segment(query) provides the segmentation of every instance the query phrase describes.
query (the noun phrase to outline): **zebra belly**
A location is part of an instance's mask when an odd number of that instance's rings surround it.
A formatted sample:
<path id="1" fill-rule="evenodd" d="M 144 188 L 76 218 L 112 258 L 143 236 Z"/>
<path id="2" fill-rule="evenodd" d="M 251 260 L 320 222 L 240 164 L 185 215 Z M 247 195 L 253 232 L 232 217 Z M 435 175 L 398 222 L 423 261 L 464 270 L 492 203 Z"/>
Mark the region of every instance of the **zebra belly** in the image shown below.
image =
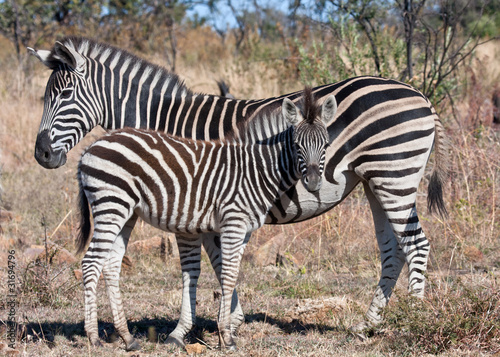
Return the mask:
<path id="1" fill-rule="evenodd" d="M 305 189 L 301 181 L 300 181 L 283 195 L 273 206 L 269 212 L 266 220 L 266 224 L 283 224 L 300 222 L 320 215 L 331 209 L 341 202 L 352 190 L 360 181 L 359 177 L 352 171 L 347 171 L 335 175 L 335 180 L 324 179 L 320 190 L 314 192 L 310 192 Z"/>
<path id="2" fill-rule="evenodd" d="M 194 214 L 188 221 L 183 213 L 184 212 L 179 212 L 173 217 L 166 217 L 164 214 L 161 218 L 154 214 L 152 216 L 150 209 L 145 205 L 138 205 L 135 212 L 144 222 L 153 226 L 154 227 L 170 233 L 179 234 L 185 237 L 189 237 L 191 236 L 196 237 L 201 233 L 217 232 L 217 225 L 212 215 L 207 215 L 203 217 L 200 215 Z"/>
<path id="3" fill-rule="evenodd" d="M 145 222 L 155 227 L 167 232 L 181 235 L 184 237 L 198 237 L 200 233 L 221 233 L 221 226 L 236 221 L 242 222 L 249 233 L 261 227 L 264 223 L 264 213 L 260 212 L 258 213 L 250 207 L 238 214 L 233 212 L 228 222 L 220 222 L 218 218 L 223 210 L 218 210 L 215 214 L 213 209 L 209 214 L 200 214 L 200 212 L 196 212 L 186 220 L 187 215 L 183 213 L 171 218 L 163 216 L 151 215 L 151 211 L 147 207 L 147 205 L 138 205 L 135 211 L 138 216 Z"/>

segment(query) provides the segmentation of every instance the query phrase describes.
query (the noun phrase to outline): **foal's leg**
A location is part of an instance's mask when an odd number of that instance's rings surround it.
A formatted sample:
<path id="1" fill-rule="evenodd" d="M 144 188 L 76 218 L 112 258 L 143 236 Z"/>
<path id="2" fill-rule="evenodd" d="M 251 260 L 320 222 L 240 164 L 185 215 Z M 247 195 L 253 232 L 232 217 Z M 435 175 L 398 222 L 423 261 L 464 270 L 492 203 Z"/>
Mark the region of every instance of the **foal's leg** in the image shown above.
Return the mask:
<path id="1" fill-rule="evenodd" d="M 104 265 L 112 256 L 115 242 L 116 239 L 120 239 L 120 233 L 129 220 L 122 215 L 112 214 L 98 214 L 94 213 L 94 230 L 93 237 L 86 253 L 82 261 L 82 268 L 84 289 L 85 301 L 85 329 L 88 337 L 91 343 L 96 346 L 101 345 L 98 335 L 97 308 L 96 298 L 98 281 Z"/>
<path id="2" fill-rule="evenodd" d="M 140 345 L 129 332 L 123 306 L 123 304 L 119 287 L 119 281 L 123 256 L 124 256 L 129 239 L 131 233 L 137 220 L 137 216 L 134 215 L 125 225 L 115 241 L 110 255 L 104 264 L 102 272 L 106 285 L 107 292 L 111 307 L 115 328 L 126 344 L 126 350 L 128 351 L 140 349 Z"/>
<path id="3" fill-rule="evenodd" d="M 200 272 L 201 250 L 202 235 L 195 238 L 186 238 L 176 234 L 182 271 L 183 283 L 183 289 L 181 311 L 180 318 L 176 327 L 172 333 L 167 338 L 166 343 L 174 344 L 179 346 L 184 347 L 184 339 L 186 335 L 192 328 L 195 321 L 196 297 L 196 288 Z"/>
<path id="4" fill-rule="evenodd" d="M 236 344 L 233 337 L 233 331 L 231 317 L 231 307 L 233 303 L 233 295 L 239 271 L 242 256 L 250 235 L 246 233 L 247 227 L 244 223 L 239 224 L 234 222 L 225 226 L 222 225 L 220 238 L 221 242 L 221 249 L 222 263 L 220 276 L 222 293 L 218 321 L 219 339 L 219 343 L 222 349 L 226 348 L 230 350 L 236 350 Z"/>
<path id="5" fill-rule="evenodd" d="M 213 268 L 220 283 L 221 283 L 222 261 L 220 245 L 220 236 L 213 234 L 203 234 L 197 241 L 192 238 L 184 238 L 177 235 L 177 242 L 180 244 L 179 249 L 183 274 L 183 296 L 179 321 L 175 329 L 167 338 L 166 343 L 171 343 L 180 346 L 184 346 L 184 340 L 186 335 L 192 328 L 195 323 L 196 289 L 200 268 L 199 263 L 196 267 L 196 255 L 200 254 L 199 260 L 201 260 L 201 250 L 194 247 L 201 245 L 202 242 L 209 257 Z M 238 300 L 236 291 L 234 289 L 231 306 L 231 331 L 234 336 L 238 328 L 244 321 L 244 316 Z M 188 264 L 182 264 L 183 261 L 187 261 L 182 258 L 184 254 L 189 261 Z"/>
<path id="6" fill-rule="evenodd" d="M 220 235 L 206 234 L 203 240 L 203 245 L 210 259 L 213 268 L 218 280 L 221 284 L 222 260 L 220 240 Z M 244 314 L 238 299 L 237 291 L 234 289 L 232 297 L 231 306 L 231 333 L 235 336 L 238 329 L 244 321 Z M 248 237 L 250 237 L 250 233 Z"/>

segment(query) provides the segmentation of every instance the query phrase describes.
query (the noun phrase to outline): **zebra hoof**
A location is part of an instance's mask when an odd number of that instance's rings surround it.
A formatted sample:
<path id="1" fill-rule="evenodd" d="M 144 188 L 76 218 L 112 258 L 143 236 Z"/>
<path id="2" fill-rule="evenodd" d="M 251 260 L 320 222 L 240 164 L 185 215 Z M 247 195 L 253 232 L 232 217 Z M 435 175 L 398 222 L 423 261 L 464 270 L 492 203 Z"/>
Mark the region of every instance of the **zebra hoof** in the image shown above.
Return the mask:
<path id="1" fill-rule="evenodd" d="M 167 344 L 174 345 L 178 347 L 185 348 L 185 345 L 183 341 L 173 336 L 169 335 L 165 342 Z"/>
<path id="2" fill-rule="evenodd" d="M 131 343 L 127 343 L 126 347 L 126 351 L 137 351 L 141 349 L 141 345 L 134 339 Z"/>

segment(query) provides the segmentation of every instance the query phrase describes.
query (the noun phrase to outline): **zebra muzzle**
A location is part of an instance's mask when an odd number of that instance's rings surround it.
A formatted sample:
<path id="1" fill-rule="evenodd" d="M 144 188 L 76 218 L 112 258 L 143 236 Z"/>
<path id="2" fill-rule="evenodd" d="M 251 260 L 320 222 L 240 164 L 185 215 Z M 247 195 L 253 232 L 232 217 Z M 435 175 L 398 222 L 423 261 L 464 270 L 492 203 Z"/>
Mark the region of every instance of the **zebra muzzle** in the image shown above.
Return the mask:
<path id="1" fill-rule="evenodd" d="M 51 146 L 51 141 L 47 130 L 43 130 L 43 131 L 39 133 L 36 140 L 35 149 L 35 158 L 40 165 L 45 168 L 49 169 L 58 168 L 66 163 L 66 153 L 62 150 L 54 151 Z"/>

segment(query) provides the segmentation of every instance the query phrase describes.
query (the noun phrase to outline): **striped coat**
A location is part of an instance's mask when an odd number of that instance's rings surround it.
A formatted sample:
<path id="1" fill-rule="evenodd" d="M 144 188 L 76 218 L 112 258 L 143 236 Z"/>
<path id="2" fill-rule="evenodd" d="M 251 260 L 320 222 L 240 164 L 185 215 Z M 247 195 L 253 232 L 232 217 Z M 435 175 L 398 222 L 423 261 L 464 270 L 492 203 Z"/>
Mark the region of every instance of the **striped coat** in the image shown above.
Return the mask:
<path id="1" fill-rule="evenodd" d="M 266 223 L 277 224 L 299 222 L 319 215 L 335 207 L 359 184 L 363 185 L 373 214 L 376 238 L 381 252 L 381 277 L 366 316 L 366 320 L 354 328 L 357 332 L 367 325 L 373 326 L 381 320 L 380 311 L 387 303 L 404 264 L 408 264 L 410 273 L 408 281 L 411 291 L 417 296 L 423 296 L 429 244 L 420 224 L 415 204 L 416 192 L 435 141 L 435 163 L 428 190 L 429 207 L 445 212 L 442 192 L 448 169 L 447 148 L 445 132 L 431 103 L 420 93 L 410 86 L 396 81 L 366 76 L 313 88 L 315 98 L 321 103 L 327 96 L 335 95 L 338 105 L 337 117 L 328 127 L 330 146 L 326 152 L 325 179 L 321 188 L 316 194 L 309 193 L 300 183 L 290 188 L 275 204 L 268 214 Z M 238 100 L 194 93 L 179 81 L 178 77 L 161 68 L 114 47 L 79 38 L 67 38 L 55 44 L 51 51 L 29 49 L 40 61 L 53 71 L 47 85 L 44 110 L 35 148 L 35 157 L 42 166 L 52 168 L 62 165 L 66 162 L 66 154 L 85 134 L 98 125 L 108 129 L 128 127 L 149 128 L 192 139 L 216 140 L 238 132 L 239 122 L 250 121 L 262 111 L 279 109 L 285 97 L 295 101 L 301 96 L 300 92 L 258 100 Z M 221 267 L 220 250 L 212 236 L 204 244 L 216 273 L 220 275 Z M 113 303 L 120 300 L 118 288 L 113 290 L 112 306 L 123 314 L 123 307 Z M 103 269 L 117 270 L 122 257 L 115 257 Z M 243 316 L 235 295 L 236 306 L 233 320 L 243 321 Z M 109 285 L 117 285 L 117 276 L 109 274 Z"/>
<path id="2" fill-rule="evenodd" d="M 98 344 L 96 309 L 96 289 L 99 276 L 110 255 L 114 257 L 117 248 L 125 249 L 131 231 L 138 217 L 156 227 L 176 234 L 180 243 L 181 265 L 189 280 L 187 295 L 189 307 L 194 316 L 196 282 L 199 275 L 201 241 L 199 235 L 205 233 L 220 233 L 222 264 L 221 272 L 222 300 L 219 318 L 220 345 L 234 348 L 230 311 L 232 296 L 238 274 L 239 263 L 250 233 L 263 225 L 268 211 L 276 200 L 292 185 L 301 179 L 305 187 L 313 193 L 321 187 L 326 147 L 329 140 L 325 125 L 335 116 L 336 104 L 333 96 L 327 99 L 319 112 L 309 89 L 305 94 L 303 117 L 291 101 L 285 100 L 282 115 L 292 127 L 287 130 L 283 119 L 266 120 L 260 117 L 250 123 L 246 134 L 232 142 L 210 142 L 179 138 L 152 131 L 125 129 L 99 139 L 82 156 L 78 170 L 82 216 L 82 230 L 78 243 L 80 251 L 85 247 L 90 230 L 89 203 L 94 221 L 94 232 L 82 265 L 85 293 L 85 327 L 92 344 Z M 127 330 L 126 323 L 115 326 L 130 350 L 139 346 Z M 279 133 L 263 139 L 269 131 Z M 176 342 L 175 334 L 170 338 Z"/>

